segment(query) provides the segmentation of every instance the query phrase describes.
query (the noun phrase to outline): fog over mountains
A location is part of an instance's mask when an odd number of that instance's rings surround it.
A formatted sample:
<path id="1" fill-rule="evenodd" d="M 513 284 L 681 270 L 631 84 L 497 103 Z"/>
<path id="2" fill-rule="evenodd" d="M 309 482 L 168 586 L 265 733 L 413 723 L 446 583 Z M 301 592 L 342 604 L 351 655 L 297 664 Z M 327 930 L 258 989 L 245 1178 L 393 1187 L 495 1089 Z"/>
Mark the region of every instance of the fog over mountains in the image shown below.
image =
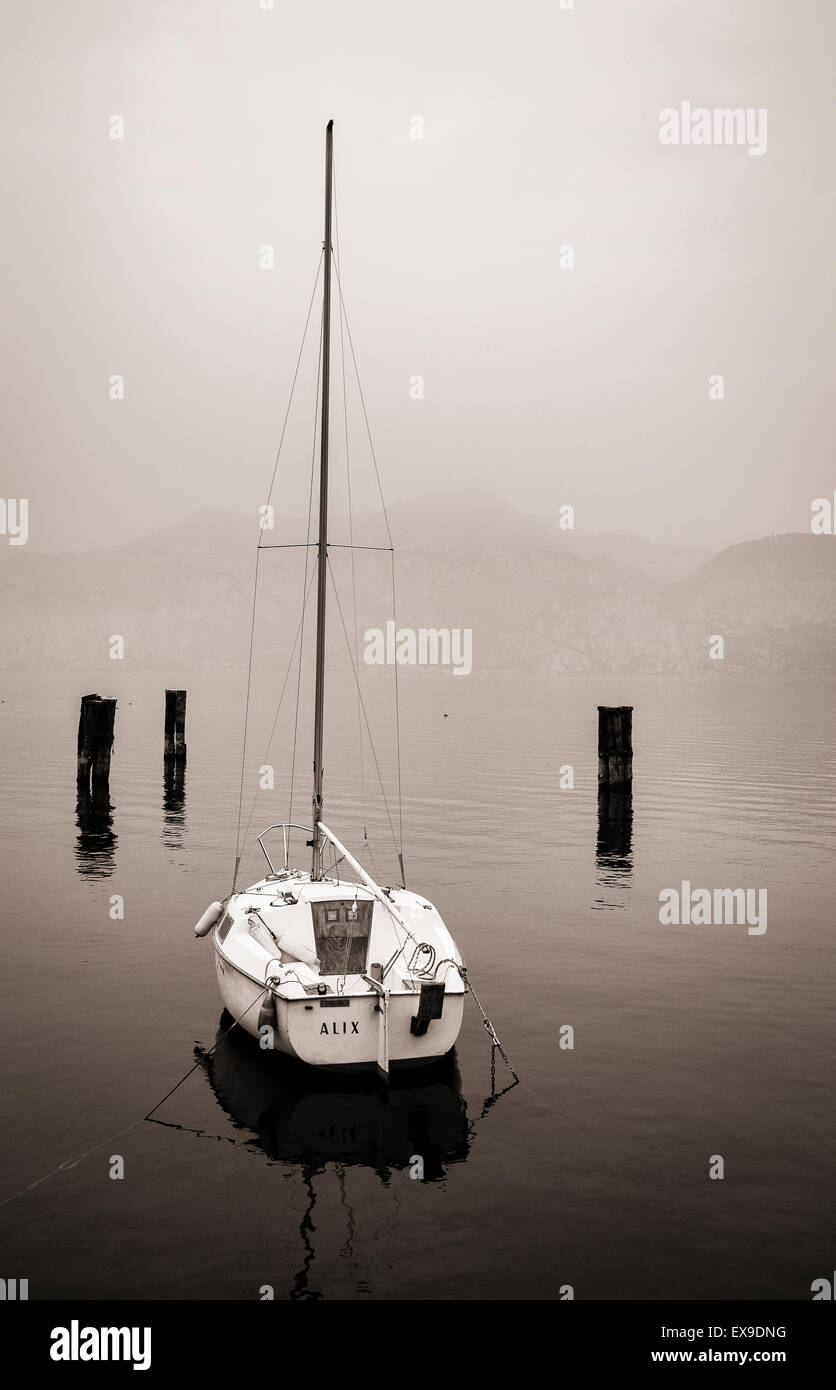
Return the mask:
<path id="1" fill-rule="evenodd" d="M 395 545 L 399 627 L 472 628 L 474 672 L 659 674 L 833 673 L 836 666 L 836 538 L 789 533 L 729 547 L 714 555 L 700 549 L 669 546 L 623 532 L 583 533 L 526 515 L 484 493 L 419 498 L 392 508 L 388 517 Z M 2 666 L 89 668 L 107 660 L 110 636 L 124 637 L 126 661 L 146 668 L 173 663 L 179 668 L 246 665 L 258 525 L 252 516 L 206 510 L 136 541 L 87 553 L 45 554 L 33 546 L 3 547 L 0 561 Z M 306 561 L 309 583 L 315 551 L 304 548 L 306 520 L 282 516 L 277 508 L 275 528 L 260 535 L 277 548 L 260 554 L 256 646 L 259 661 L 287 662 L 299 626 Z M 356 608 L 357 631 L 383 626 L 392 615 L 390 555 L 382 550 L 356 551 L 353 578 L 347 520 L 332 519 L 330 561 L 340 604 L 329 603 L 329 658 L 336 666 L 349 664 L 344 628 L 351 636 Z M 383 517 L 362 516 L 353 520 L 354 545 L 388 546 Z M 724 660 L 709 660 L 709 637 L 724 637 Z M 312 590 L 305 619 L 307 656 L 314 615 Z"/>

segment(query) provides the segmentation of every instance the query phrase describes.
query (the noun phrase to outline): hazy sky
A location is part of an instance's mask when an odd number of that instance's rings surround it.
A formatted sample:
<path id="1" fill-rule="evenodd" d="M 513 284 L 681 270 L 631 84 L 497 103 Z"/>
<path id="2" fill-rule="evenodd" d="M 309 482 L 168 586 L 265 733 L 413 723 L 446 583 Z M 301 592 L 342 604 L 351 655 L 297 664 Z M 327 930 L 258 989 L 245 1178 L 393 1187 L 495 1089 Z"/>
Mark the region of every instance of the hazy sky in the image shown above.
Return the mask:
<path id="1" fill-rule="evenodd" d="M 18 4 L 2 5 L 4 206 L 0 263 L 5 299 L 3 496 L 30 498 L 30 544 L 78 548 L 128 539 L 207 505 L 255 511 L 266 491 L 322 239 L 323 126 L 334 117 L 342 273 L 350 321 L 388 500 L 477 486 L 540 516 L 571 502 L 582 529 L 629 528 L 656 540 L 716 544 L 809 527 L 810 500 L 836 487 L 825 390 L 832 373 L 830 315 L 833 5 L 824 0 L 580 0 L 568 11 L 552 0 L 511 5 L 483 0 L 321 0 L 260 10 L 260 0 L 103 0 Z M 686 100 L 694 106 L 768 109 L 768 149 L 760 158 L 741 147 L 662 147 L 658 113 Z M 298 482 L 309 467 L 316 324 L 284 465 Z M 709 400 L 709 376 L 724 375 L 725 400 Z M 111 375 L 125 377 L 125 400 L 108 399 Z M 274 246 L 275 270 L 259 269 L 259 247 Z M 424 376 L 424 400 L 409 399 L 410 376 Z M 560 246 L 574 247 L 575 269 L 560 270 Z M 109 138 L 111 116 L 124 118 L 124 141 Z M 423 117 L 424 139 L 409 138 L 413 116 Z"/>

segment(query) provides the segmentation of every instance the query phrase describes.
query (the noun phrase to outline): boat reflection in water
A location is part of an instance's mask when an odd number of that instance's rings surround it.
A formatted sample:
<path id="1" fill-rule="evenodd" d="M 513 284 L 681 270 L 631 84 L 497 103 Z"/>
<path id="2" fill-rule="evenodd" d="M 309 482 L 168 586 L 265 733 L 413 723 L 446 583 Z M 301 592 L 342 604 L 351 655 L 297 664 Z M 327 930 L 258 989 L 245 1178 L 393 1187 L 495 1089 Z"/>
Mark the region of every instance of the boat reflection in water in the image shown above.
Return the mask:
<path id="1" fill-rule="evenodd" d="M 239 1028 L 224 1037 L 233 1020 L 224 1010 L 214 1051 L 203 1055 L 203 1065 L 218 1103 L 237 1126 L 252 1131 L 261 1150 L 272 1160 L 317 1167 L 330 1162 L 371 1167 L 385 1182 L 391 1170 L 406 1169 L 417 1154 L 423 1162 L 423 1181 L 443 1179 L 446 1165 L 466 1160 L 469 1152 L 470 1132 L 454 1051 L 433 1065 L 393 1072 L 387 1092 L 381 1091 L 373 1074 L 328 1072 L 308 1067 L 277 1052 L 269 1054 Z"/>
<path id="2" fill-rule="evenodd" d="M 368 1279 L 361 1277 L 357 1217 L 350 1200 L 347 1169 L 365 1167 L 376 1174 L 385 1190 L 393 1173 L 405 1170 L 425 1182 L 443 1180 L 448 1165 L 467 1160 L 473 1131 L 467 1117 L 454 1050 L 436 1064 L 392 1073 L 387 1091 L 381 1091 L 373 1073 L 355 1072 L 345 1075 L 309 1067 L 278 1052 L 266 1052 L 239 1027 L 224 1037 L 233 1020 L 225 1010 L 221 1017 L 216 1043 L 210 1052 L 197 1046 L 195 1055 L 205 1071 L 216 1100 L 235 1126 L 255 1136 L 247 1146 L 260 1148 L 271 1161 L 298 1167 L 307 1201 L 299 1222 L 300 1259 L 283 1296 L 291 1300 L 320 1300 L 326 1295 L 315 1284 L 316 1246 L 330 1247 L 329 1235 L 315 1212 L 317 1201 L 336 1175 L 345 1222 L 339 1251 L 357 1295 L 370 1293 Z"/>

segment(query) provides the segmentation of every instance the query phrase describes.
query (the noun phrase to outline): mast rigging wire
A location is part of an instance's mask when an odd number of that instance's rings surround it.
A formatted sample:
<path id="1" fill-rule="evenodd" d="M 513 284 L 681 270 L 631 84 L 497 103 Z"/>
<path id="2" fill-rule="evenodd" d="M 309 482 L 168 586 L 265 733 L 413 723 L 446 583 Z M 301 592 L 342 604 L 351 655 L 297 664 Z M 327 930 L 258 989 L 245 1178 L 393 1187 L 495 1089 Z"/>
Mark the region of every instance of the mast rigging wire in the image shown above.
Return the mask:
<path id="1" fill-rule="evenodd" d="M 236 834 L 236 849 L 233 876 L 233 892 L 237 876 L 242 850 L 240 833 L 243 808 L 243 796 L 252 676 L 252 664 L 257 604 L 259 553 L 263 531 L 260 527 L 259 542 L 256 548 L 256 560 L 253 585 L 253 597 L 250 628 L 247 682 L 244 721 Z M 268 507 L 271 500 L 295 389 L 314 302 L 324 253 L 320 252 L 316 273 L 306 316 L 302 339 L 296 361 L 267 497 Z"/>
<path id="2" fill-rule="evenodd" d="M 378 778 L 381 793 L 395 849 L 396 854 L 400 860 L 400 853 L 379 764 L 374 746 L 365 705 L 360 690 L 359 679 L 341 605 L 332 567 L 329 558 L 328 563 L 328 572 L 330 576 L 353 673 L 358 692 L 358 696 L 369 738 L 370 746 Z"/>
<path id="3" fill-rule="evenodd" d="M 299 662 L 297 674 L 296 697 L 290 783 L 288 823 L 292 825 L 293 817 L 292 811 L 294 788 L 302 667 L 304 643 L 304 620 L 307 603 L 307 583 L 309 551 L 312 547 L 311 536 L 312 503 L 316 453 L 317 426 L 319 418 L 319 405 L 321 374 L 322 345 L 324 328 L 324 305 L 320 322 L 320 340 L 317 361 L 317 372 L 313 434 L 307 520 L 307 544 L 305 552 L 305 567 L 303 585 L 305 596 L 303 601 L 301 638 L 299 648 Z M 316 573 L 315 567 L 312 573 Z"/>
<path id="4" fill-rule="evenodd" d="M 380 477 L 380 472 L 375 451 L 352 337 L 343 295 L 338 261 L 335 261 L 335 272 L 342 325 L 344 318 L 346 335 L 349 344 L 356 383 L 364 420 L 382 510 L 389 544 L 388 548 L 392 554 L 391 567 L 391 579 L 393 610 L 393 620 L 397 632 L 397 615 L 393 540 Z M 401 871 L 401 877 L 405 887 L 405 877 L 403 855 L 403 813 L 398 669 L 396 661 L 394 667 L 396 739 L 399 834 L 399 843 L 395 848 Z"/>
<path id="5" fill-rule="evenodd" d="M 340 308 L 340 348 L 349 522 L 349 544 L 333 543 L 334 548 L 350 550 L 354 641 L 352 648 L 330 560 L 326 558 L 357 690 L 362 810 L 364 829 L 364 847 L 374 862 L 366 831 L 366 797 L 363 725 L 366 730 L 403 883 L 405 879 L 403 852 L 403 816 L 399 686 L 397 662 L 394 667 L 398 821 L 397 835 L 385 791 L 358 674 L 358 627 L 357 580 L 354 550 L 389 551 L 393 617 L 397 629 L 397 602 L 394 549 L 386 504 L 341 283 L 339 264 L 339 228 L 335 178 L 335 243 L 331 252 Z M 260 551 L 265 549 L 305 548 L 305 557 L 300 624 L 291 654 L 291 666 L 297 643 L 299 647 L 288 819 L 292 823 L 306 611 L 309 593 L 309 552 L 317 543 L 310 540 L 317 429 L 319 419 L 323 322 L 321 318 L 316 390 L 316 403 L 309 489 L 306 542 L 283 544 L 264 542 L 260 531 L 255 567 L 248 661 L 247 687 L 236 837 L 236 847 L 233 892 L 242 856 L 241 828 L 250 707 Z M 354 546 L 353 509 L 349 445 L 345 343 L 347 338 L 389 546 Z M 268 493 L 268 504 L 272 498 L 288 421 L 324 257 L 324 247 L 320 255 Z M 268 759 L 289 675 L 288 669 L 268 742 Z M 253 795 L 244 838 L 249 834 L 258 792 Z"/>
<path id="6" fill-rule="evenodd" d="M 350 461 L 344 337 L 345 315 L 342 296 L 339 296 L 340 361 L 341 365 L 347 493 L 349 532 L 349 544 L 351 551 L 351 579 L 352 589 L 355 660 L 359 661 L 356 567 L 354 553 L 353 517 Z M 365 829 L 367 821 L 364 748 L 359 689 L 358 683 L 357 718 L 358 730 L 362 822 L 364 828 L 364 849 L 368 844 Z M 340 246 L 336 161 L 332 165 L 334 204 L 335 238 L 333 252 L 335 272 L 339 276 Z"/>
<path id="7" fill-rule="evenodd" d="M 296 651 L 297 644 L 301 645 L 300 638 L 302 633 L 304 612 L 298 624 L 283 682 L 266 749 L 262 761 L 262 765 L 267 763 L 282 706 L 286 688 Z M 256 799 L 255 794 L 251 802 L 248 820 L 242 839 L 242 848 L 249 834 L 255 809 Z M 313 570 L 309 581 L 304 603 L 305 610 L 309 600 L 315 574 Z M 233 883 L 233 893 L 235 890 L 235 883 Z"/>

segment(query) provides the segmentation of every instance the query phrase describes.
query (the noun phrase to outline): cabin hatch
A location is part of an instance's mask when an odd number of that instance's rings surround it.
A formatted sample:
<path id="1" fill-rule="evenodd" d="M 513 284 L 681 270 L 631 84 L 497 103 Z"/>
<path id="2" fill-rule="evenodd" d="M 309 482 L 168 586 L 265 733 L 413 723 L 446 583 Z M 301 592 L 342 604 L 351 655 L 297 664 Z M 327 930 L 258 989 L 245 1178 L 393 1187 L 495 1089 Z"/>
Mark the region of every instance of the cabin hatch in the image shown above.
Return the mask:
<path id="1" fill-rule="evenodd" d="M 311 901 L 311 908 L 317 955 L 320 961 L 320 972 L 322 976 L 345 974 L 361 974 L 366 971 L 372 918 L 373 902 L 369 900 L 335 901 Z"/>

